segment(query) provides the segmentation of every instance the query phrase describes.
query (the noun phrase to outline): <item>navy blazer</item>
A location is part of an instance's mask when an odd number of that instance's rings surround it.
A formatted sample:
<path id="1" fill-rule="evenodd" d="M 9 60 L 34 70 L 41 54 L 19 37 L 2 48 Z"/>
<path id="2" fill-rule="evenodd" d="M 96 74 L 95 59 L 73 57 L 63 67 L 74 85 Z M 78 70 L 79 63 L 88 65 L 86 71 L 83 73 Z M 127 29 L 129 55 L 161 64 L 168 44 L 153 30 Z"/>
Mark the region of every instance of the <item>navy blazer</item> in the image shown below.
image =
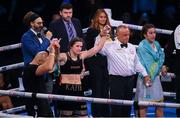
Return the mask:
<path id="1" fill-rule="evenodd" d="M 28 31 L 24 33 L 21 40 L 22 46 L 23 57 L 25 65 L 26 65 L 32 61 L 35 56 L 38 52 L 47 50 L 48 46 L 49 46 L 50 42 L 47 38 L 44 37 L 46 36 L 42 36 L 42 42 L 43 40 L 42 45 L 39 41 L 36 35 L 29 29 Z"/>
<path id="2" fill-rule="evenodd" d="M 49 30 L 53 33 L 53 37 L 56 38 L 62 38 L 60 42 L 60 48 L 61 52 L 65 52 L 69 51 L 69 42 L 68 35 L 66 30 L 65 25 L 62 18 L 60 18 L 60 19 L 50 23 L 49 28 Z M 77 37 L 83 38 L 82 28 L 79 20 L 75 18 L 72 18 L 71 20 L 74 26 L 75 30 L 77 34 Z"/>

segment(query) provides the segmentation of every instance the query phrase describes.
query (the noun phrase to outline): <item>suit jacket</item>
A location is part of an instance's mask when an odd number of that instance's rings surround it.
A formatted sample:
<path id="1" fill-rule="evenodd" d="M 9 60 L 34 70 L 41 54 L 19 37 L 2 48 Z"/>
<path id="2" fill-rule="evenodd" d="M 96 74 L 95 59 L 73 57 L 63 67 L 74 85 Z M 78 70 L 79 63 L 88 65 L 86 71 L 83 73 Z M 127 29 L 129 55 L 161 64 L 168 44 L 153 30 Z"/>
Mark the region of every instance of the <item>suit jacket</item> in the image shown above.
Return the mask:
<path id="1" fill-rule="evenodd" d="M 28 31 L 24 33 L 21 40 L 22 46 L 23 57 L 25 65 L 26 65 L 32 61 L 35 56 L 38 52 L 47 50 L 48 46 L 49 46 L 50 42 L 47 38 L 44 37 L 46 36 L 42 36 L 42 42 L 43 40 L 42 45 L 39 41 L 36 35 L 29 29 Z"/>
<path id="2" fill-rule="evenodd" d="M 94 47 L 95 42 L 96 38 L 100 32 L 101 31 L 94 28 L 88 28 L 86 35 L 85 41 L 86 43 L 86 49 L 88 49 L 88 50 Z"/>
<path id="3" fill-rule="evenodd" d="M 60 19 L 50 23 L 49 28 L 49 30 L 53 33 L 53 37 L 56 38 L 62 38 L 60 42 L 60 46 L 61 46 L 60 48 L 61 52 L 65 52 L 69 51 L 69 42 L 68 35 L 66 30 L 65 25 L 62 18 L 60 18 Z M 75 18 L 72 18 L 71 20 L 74 26 L 75 30 L 77 34 L 77 37 L 83 38 L 82 28 L 79 20 Z"/>

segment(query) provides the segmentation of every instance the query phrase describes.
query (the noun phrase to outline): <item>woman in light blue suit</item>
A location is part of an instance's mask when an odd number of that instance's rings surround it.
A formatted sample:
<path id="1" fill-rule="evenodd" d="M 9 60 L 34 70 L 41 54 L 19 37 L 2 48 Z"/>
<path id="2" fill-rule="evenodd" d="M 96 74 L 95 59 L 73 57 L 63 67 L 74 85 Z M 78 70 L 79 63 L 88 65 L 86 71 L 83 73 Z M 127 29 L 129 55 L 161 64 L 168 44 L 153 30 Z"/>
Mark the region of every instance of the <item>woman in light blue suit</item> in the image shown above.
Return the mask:
<path id="1" fill-rule="evenodd" d="M 149 80 L 147 80 L 143 79 L 143 76 L 139 74 L 136 87 L 137 91 L 136 92 L 135 99 L 141 101 L 145 101 L 162 102 L 163 100 L 163 93 L 161 84 L 159 76 L 162 66 L 163 65 L 165 56 L 158 41 L 155 41 L 156 35 L 156 33 L 154 25 L 150 24 L 147 24 L 143 26 L 142 33 L 144 37 L 144 38 L 140 43 L 138 48 L 137 49 L 138 56 L 142 65 L 143 65 L 151 79 Z M 163 108 L 159 107 L 156 107 L 156 116 L 159 117 L 163 117 Z M 142 117 L 146 117 L 146 115 L 147 107 L 141 107 L 140 105 L 140 116 Z"/>

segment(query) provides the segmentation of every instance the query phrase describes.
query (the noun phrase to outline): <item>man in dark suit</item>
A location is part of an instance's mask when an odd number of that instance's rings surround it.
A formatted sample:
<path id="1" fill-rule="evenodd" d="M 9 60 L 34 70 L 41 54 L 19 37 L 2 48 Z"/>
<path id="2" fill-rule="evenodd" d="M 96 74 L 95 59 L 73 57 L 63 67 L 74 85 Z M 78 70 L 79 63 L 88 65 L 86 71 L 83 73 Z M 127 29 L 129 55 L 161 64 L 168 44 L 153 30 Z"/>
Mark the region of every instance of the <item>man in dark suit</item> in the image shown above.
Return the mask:
<path id="1" fill-rule="evenodd" d="M 69 42 L 72 38 L 77 37 L 83 38 L 83 35 L 81 25 L 79 20 L 75 18 L 71 17 L 73 16 L 73 8 L 71 4 L 69 3 L 62 3 L 59 10 L 59 13 L 61 17 L 59 20 L 54 21 L 50 23 L 49 28 L 52 33 L 53 33 L 53 37 L 57 38 L 61 38 L 60 44 L 61 46 L 60 48 L 61 52 L 66 52 L 70 50 L 68 48 Z"/>

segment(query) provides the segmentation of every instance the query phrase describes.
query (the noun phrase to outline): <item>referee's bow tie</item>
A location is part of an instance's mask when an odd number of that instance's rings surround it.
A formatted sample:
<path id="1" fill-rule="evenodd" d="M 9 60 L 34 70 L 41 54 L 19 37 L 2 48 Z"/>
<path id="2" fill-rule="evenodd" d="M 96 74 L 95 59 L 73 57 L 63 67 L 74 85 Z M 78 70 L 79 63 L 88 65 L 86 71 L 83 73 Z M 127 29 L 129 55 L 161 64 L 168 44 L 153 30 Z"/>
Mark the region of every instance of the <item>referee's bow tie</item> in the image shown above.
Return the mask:
<path id="1" fill-rule="evenodd" d="M 126 44 L 122 44 L 124 43 L 120 44 L 121 48 L 125 47 L 126 48 L 129 46 Z"/>

